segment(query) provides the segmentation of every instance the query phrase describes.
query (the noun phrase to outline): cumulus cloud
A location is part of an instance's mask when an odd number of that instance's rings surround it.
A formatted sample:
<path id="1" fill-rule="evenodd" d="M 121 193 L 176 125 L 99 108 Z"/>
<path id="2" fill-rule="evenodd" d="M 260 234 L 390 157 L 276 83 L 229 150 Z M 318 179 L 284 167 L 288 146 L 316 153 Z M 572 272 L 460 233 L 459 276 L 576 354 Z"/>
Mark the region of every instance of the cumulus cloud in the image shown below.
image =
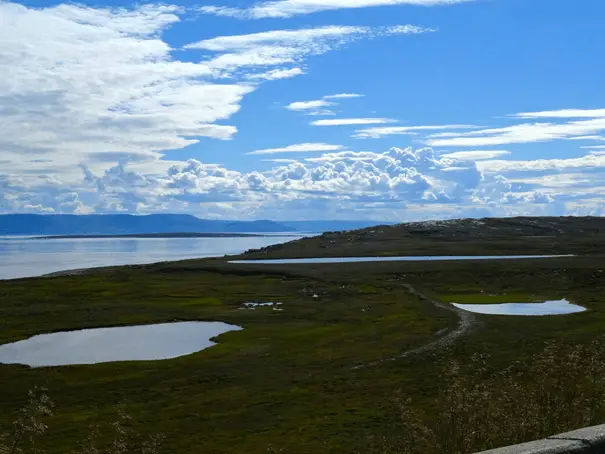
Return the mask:
<path id="1" fill-rule="evenodd" d="M 282 179 L 284 172 L 292 182 L 288 186 L 298 191 L 319 192 L 326 194 L 339 194 L 343 197 L 360 196 L 370 197 L 376 200 L 398 200 L 402 202 L 418 201 L 433 202 L 438 200 L 451 202 L 458 199 L 480 182 L 481 176 L 474 163 L 464 163 L 436 157 L 433 150 L 427 148 L 418 150 L 393 148 L 383 153 L 346 151 L 326 154 L 320 157 L 305 159 L 311 166 L 299 162 L 272 171 L 273 178 Z"/>
<path id="2" fill-rule="evenodd" d="M 335 145 L 323 143 L 301 143 L 279 148 L 266 149 L 258 150 L 251 152 L 245 153 L 248 155 L 261 155 L 281 153 L 306 152 L 319 152 L 341 150 L 345 148 L 341 145 Z"/>
<path id="3" fill-rule="evenodd" d="M 497 205 L 508 204 L 547 204 L 551 203 L 555 200 L 552 195 L 538 191 L 524 191 L 523 185 L 518 183 L 513 183 L 503 176 L 497 175 L 486 182 L 474 192 L 471 198 L 473 202 L 478 202 L 484 204 L 493 204 Z"/>
<path id="4" fill-rule="evenodd" d="M 0 210 L 38 212 L 123 212 L 140 213 L 164 211 L 193 213 L 201 216 L 250 218 L 275 217 L 276 212 L 283 218 L 321 217 L 328 212 L 333 216 L 345 218 L 354 210 L 358 217 L 386 219 L 417 219 L 423 216 L 434 217 L 472 215 L 542 214 L 561 214 L 579 200 L 599 200 L 594 188 L 605 187 L 605 162 L 585 160 L 584 165 L 601 165 L 590 168 L 601 173 L 586 174 L 581 166 L 575 168 L 576 174 L 562 179 L 562 167 L 551 163 L 538 168 L 545 169 L 540 176 L 520 176 L 518 161 L 487 160 L 478 162 L 438 155 L 431 149 L 392 148 L 384 152 L 358 152 L 338 150 L 302 160 L 272 160 L 275 166 L 265 171 L 240 172 L 215 164 L 207 164 L 194 159 L 172 165 L 165 171 L 153 174 L 137 171 L 135 164 L 122 162 L 100 173 L 82 166 L 84 184 L 76 190 L 56 178 L 37 176 L 37 185 L 0 176 Z M 564 179 L 577 197 L 573 198 L 560 188 Z M 526 167 L 532 169 L 532 161 L 527 161 Z"/>
<path id="5" fill-rule="evenodd" d="M 327 119 L 317 120 L 310 123 L 311 125 L 316 126 L 331 126 L 354 125 L 383 124 L 397 122 L 395 120 L 384 118 L 342 118 L 338 119 Z"/>
<path id="6" fill-rule="evenodd" d="M 202 13 L 246 19 L 279 18 L 285 18 L 329 10 L 360 8 L 396 5 L 435 6 L 449 5 L 471 1 L 473 0 L 279 0 L 273 1 L 262 2 L 248 8 L 239 8 L 215 6 L 205 6 L 200 9 Z"/>

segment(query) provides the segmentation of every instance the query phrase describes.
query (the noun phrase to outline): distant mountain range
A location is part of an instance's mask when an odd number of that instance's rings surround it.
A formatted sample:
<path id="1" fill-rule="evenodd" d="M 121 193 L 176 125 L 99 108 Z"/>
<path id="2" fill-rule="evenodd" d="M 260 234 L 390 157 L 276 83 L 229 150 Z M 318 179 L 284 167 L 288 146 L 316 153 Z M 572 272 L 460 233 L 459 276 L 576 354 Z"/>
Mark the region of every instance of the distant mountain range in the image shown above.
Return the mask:
<path id="1" fill-rule="evenodd" d="M 369 221 L 303 221 L 277 222 L 268 220 L 246 221 L 214 220 L 201 219 L 190 215 L 180 214 L 129 215 L 125 214 L 111 215 L 47 215 L 25 214 L 0 215 L 0 235 L 114 235 L 137 234 L 178 233 L 260 233 L 295 232 L 317 232 L 351 230 L 372 226 L 381 223 Z"/>
<path id="2" fill-rule="evenodd" d="M 296 230 L 283 224 L 270 221 L 228 221 L 200 219 L 190 215 L 172 214 L 162 214 L 141 216 L 131 215 L 45 215 L 14 214 L 10 215 L 0 215 L 0 235 L 110 235 L 164 233 L 194 232 L 201 233 L 207 232 L 236 233 L 261 232 L 286 232 Z"/>

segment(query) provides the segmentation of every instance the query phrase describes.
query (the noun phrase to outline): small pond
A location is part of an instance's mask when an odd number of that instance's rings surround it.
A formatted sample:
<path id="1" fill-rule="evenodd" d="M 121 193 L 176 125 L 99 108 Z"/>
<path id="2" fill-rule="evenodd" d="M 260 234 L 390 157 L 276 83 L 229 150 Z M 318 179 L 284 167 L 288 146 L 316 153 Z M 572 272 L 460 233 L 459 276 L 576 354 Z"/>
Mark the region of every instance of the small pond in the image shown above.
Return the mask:
<path id="1" fill-rule="evenodd" d="M 284 311 L 282 310 L 284 309 L 277 307 L 282 305 L 284 303 L 278 302 L 247 302 L 242 304 L 242 305 L 243 306 L 238 309 L 256 310 L 256 308 L 271 307 L 275 311 Z"/>
<path id="2" fill-rule="evenodd" d="M 13 364 L 23 364 L 35 367 L 89 364 L 118 361 L 155 360 L 174 358 L 194 353 L 215 345 L 210 339 L 228 331 L 241 330 L 241 327 L 220 322 L 178 322 L 158 324 L 78 330 L 39 335 L 21 341 L 0 346 L 0 363 Z"/>
<path id="3" fill-rule="evenodd" d="M 490 304 L 463 304 L 453 303 L 453 305 L 461 309 L 475 313 L 493 315 L 539 316 L 552 315 L 562 315 L 587 311 L 584 307 L 572 304 L 566 299 L 561 300 L 547 301 L 540 303 L 512 303 Z"/>
<path id="4" fill-rule="evenodd" d="M 335 263 L 377 262 L 382 262 L 401 261 L 405 262 L 426 261 L 446 261 L 469 260 L 497 260 L 555 258 L 564 257 L 571 257 L 571 255 L 512 255 L 510 256 L 404 256 L 382 257 L 347 257 L 325 258 L 276 259 L 258 260 L 239 260 L 231 261 L 228 263 L 243 264 L 312 264 Z"/>

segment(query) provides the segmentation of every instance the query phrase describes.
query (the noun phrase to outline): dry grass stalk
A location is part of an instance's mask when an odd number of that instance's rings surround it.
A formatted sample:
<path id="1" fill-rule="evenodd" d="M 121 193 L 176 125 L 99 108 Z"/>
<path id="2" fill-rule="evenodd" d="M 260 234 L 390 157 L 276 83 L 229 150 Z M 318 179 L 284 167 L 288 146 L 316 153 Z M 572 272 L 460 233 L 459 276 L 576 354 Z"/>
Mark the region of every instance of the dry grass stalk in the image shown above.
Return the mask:
<path id="1" fill-rule="evenodd" d="M 588 345 L 568 346 L 553 342 L 546 343 L 543 351 L 533 357 L 529 363 L 514 363 L 502 371 L 491 370 L 486 356 L 474 355 L 468 364 L 463 367 L 455 361 L 448 364 L 444 371 L 446 386 L 435 401 L 436 416 L 429 421 L 413 412 L 411 399 L 395 398 L 395 404 L 400 420 L 395 434 L 387 440 L 387 445 L 398 448 L 379 448 L 378 452 L 395 452 L 403 454 L 420 454 L 436 452 L 446 452 L 452 454 L 465 454 L 540 438 L 573 429 L 605 422 L 605 349 L 601 341 L 597 340 Z M 402 401 L 408 407 L 402 410 Z"/>

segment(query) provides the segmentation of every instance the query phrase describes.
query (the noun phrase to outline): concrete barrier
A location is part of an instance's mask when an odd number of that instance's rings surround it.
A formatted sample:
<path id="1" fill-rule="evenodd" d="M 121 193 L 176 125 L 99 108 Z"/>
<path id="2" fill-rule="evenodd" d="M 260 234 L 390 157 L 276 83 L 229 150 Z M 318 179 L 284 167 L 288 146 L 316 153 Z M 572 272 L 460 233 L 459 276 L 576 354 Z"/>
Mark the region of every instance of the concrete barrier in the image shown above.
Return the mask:
<path id="1" fill-rule="evenodd" d="M 599 425 L 552 436 L 545 439 L 481 452 L 476 454 L 577 454 L 605 454 L 605 425 Z"/>

